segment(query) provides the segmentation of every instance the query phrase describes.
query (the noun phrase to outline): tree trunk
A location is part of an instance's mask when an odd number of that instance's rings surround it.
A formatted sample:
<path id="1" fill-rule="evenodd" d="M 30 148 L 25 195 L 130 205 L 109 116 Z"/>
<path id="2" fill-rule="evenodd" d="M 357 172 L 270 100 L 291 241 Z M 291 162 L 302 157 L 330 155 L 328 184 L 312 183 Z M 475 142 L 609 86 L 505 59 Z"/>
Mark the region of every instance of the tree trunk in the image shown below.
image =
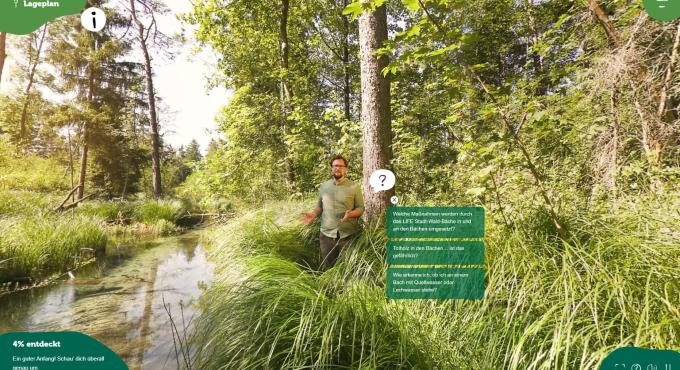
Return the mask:
<path id="1" fill-rule="evenodd" d="M 82 200 L 84 193 L 87 164 L 89 144 L 88 119 L 85 119 L 83 127 L 83 143 L 81 151 L 81 163 L 78 186 L 77 195 L 77 200 Z M 94 78 L 92 69 L 92 65 L 90 63 L 88 74 L 88 94 L 87 101 L 91 108 L 93 100 Z M 93 39 L 93 43 L 95 42 Z"/>
<path id="2" fill-rule="evenodd" d="M 73 152 L 72 148 L 70 126 L 67 129 L 68 148 L 69 158 L 70 183 L 72 190 L 74 187 L 74 179 Z M 72 201 L 76 201 L 74 197 Z M 73 194 L 70 195 L 74 196 Z"/>
<path id="3" fill-rule="evenodd" d="M 83 126 L 83 143 L 81 151 L 81 163 L 77 195 L 76 197 L 78 201 L 82 200 L 84 195 L 87 164 L 89 144 L 89 119 L 85 119 Z M 93 109 L 94 83 L 94 70 L 93 61 L 89 60 L 88 71 L 88 89 L 87 100 L 89 109 Z M 92 46 L 90 58 L 93 59 L 97 49 L 97 41 L 93 34 L 92 39 Z"/>
<path id="4" fill-rule="evenodd" d="M 351 113 L 350 96 L 351 90 L 349 72 L 349 15 L 345 15 L 347 16 L 343 16 L 343 34 L 344 32 L 342 61 L 343 65 L 343 78 L 344 82 L 343 91 L 344 114 L 347 121 L 351 120 Z M 343 0 L 343 10 L 347 5 L 349 0 Z"/>
<path id="5" fill-rule="evenodd" d="M 280 93 L 281 107 L 283 122 L 282 128 L 283 136 L 283 144 L 285 149 L 284 158 L 284 168 L 286 179 L 286 187 L 289 192 L 293 190 L 295 178 L 288 145 L 285 138 L 289 128 L 290 106 L 293 94 L 288 82 L 289 64 L 289 46 L 287 29 L 289 12 L 289 0 L 282 0 L 280 27 L 279 38 L 280 64 L 283 74 L 280 83 Z"/>
<path id="6" fill-rule="evenodd" d="M 28 82 L 25 92 L 24 97 L 24 103 L 22 109 L 20 124 L 20 140 L 25 141 L 27 137 L 27 117 L 29 102 L 30 91 L 32 87 L 37 66 L 39 64 L 41 51 L 44 43 L 45 36 L 47 32 L 47 24 L 45 24 L 42 30 L 42 34 L 39 41 L 36 52 L 35 59 L 31 57 L 29 59 L 32 63 L 32 65 L 29 61 L 29 71 L 27 76 Z M 29 42 L 34 41 L 29 38 Z"/>
<path id="7" fill-rule="evenodd" d="M 135 0 L 129 0 L 133 20 L 137 27 L 138 37 L 144 58 L 145 76 L 147 93 L 148 113 L 151 130 L 152 142 L 152 184 L 154 197 L 157 199 L 161 197 L 162 193 L 160 154 L 160 143 L 158 123 L 155 102 L 155 95 L 153 85 L 151 61 L 146 42 L 146 39 L 144 34 L 145 28 L 142 22 L 136 17 Z"/>
<path id="8" fill-rule="evenodd" d="M 374 193 L 368 182 L 370 175 L 378 169 L 384 169 L 389 166 L 392 158 L 392 141 L 390 107 L 390 81 L 382 75 L 382 70 L 389 64 L 388 56 L 375 57 L 377 51 L 387 39 L 387 22 L 386 9 L 384 5 L 371 12 L 364 12 L 359 19 L 360 56 L 361 72 L 361 94 L 362 98 L 361 117 L 363 128 L 363 187 L 365 198 L 365 207 L 364 220 L 369 222 L 378 218 L 384 213 L 388 205 L 389 199 L 394 193 L 394 189 Z"/>
<path id="9" fill-rule="evenodd" d="M 599 5 L 596 0 L 587 0 L 588 5 L 589 9 L 593 12 L 604 29 L 611 43 L 616 47 L 620 46 L 621 40 L 607 15 L 603 9 Z"/>
<path id="10" fill-rule="evenodd" d="M 281 78 L 281 88 L 282 100 L 287 115 L 288 113 L 288 104 L 289 104 L 293 94 L 288 83 L 289 59 L 289 48 L 287 28 L 289 12 L 289 0 L 282 0 L 281 18 L 280 25 L 279 44 L 280 42 L 280 63 L 285 75 Z"/>
<path id="11" fill-rule="evenodd" d="M 2 72 L 3 72 L 6 55 L 6 32 L 0 32 L 0 83 L 2 79 Z"/>

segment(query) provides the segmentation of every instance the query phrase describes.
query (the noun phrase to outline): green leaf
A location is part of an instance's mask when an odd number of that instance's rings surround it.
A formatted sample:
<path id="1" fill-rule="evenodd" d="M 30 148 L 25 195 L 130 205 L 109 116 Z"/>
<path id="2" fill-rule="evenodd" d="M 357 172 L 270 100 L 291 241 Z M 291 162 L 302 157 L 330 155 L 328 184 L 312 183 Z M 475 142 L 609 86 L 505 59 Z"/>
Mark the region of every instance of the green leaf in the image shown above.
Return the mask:
<path id="1" fill-rule="evenodd" d="M 489 165 L 478 172 L 478 174 L 480 177 L 484 177 L 489 175 L 491 172 L 495 171 L 495 166 L 493 165 Z"/>
<path id="2" fill-rule="evenodd" d="M 390 74 L 396 75 L 397 71 L 397 66 L 392 64 L 390 65 L 389 65 L 382 70 L 383 77 L 385 77 L 389 74 L 392 73 Z"/>
<path id="3" fill-rule="evenodd" d="M 365 11 L 373 11 L 384 4 L 387 0 L 372 0 L 368 2 L 362 2 L 358 0 L 347 5 L 347 7 L 343 10 L 342 15 L 352 15 L 352 20 L 354 20 Z"/>
<path id="4" fill-rule="evenodd" d="M 465 193 L 466 195 L 479 196 L 483 194 L 486 190 L 486 188 L 484 187 L 476 187 L 474 188 L 468 189 Z"/>
<path id="5" fill-rule="evenodd" d="M 345 15 L 350 15 L 352 16 L 352 20 L 355 20 L 363 11 L 361 4 L 362 3 L 358 0 L 349 4 L 343 9 L 342 14 Z"/>
<path id="6" fill-rule="evenodd" d="M 402 3 L 409 11 L 414 12 L 418 11 L 419 9 L 419 7 L 418 0 L 402 0 Z"/>
<path id="7" fill-rule="evenodd" d="M 419 24 L 415 24 L 404 32 L 405 37 L 408 38 L 415 36 L 420 35 L 421 27 Z"/>
<path id="8" fill-rule="evenodd" d="M 457 49 L 460 47 L 456 44 L 453 44 L 446 47 L 439 49 L 433 51 L 429 53 L 429 56 L 435 56 L 443 54 L 448 51 Z"/>

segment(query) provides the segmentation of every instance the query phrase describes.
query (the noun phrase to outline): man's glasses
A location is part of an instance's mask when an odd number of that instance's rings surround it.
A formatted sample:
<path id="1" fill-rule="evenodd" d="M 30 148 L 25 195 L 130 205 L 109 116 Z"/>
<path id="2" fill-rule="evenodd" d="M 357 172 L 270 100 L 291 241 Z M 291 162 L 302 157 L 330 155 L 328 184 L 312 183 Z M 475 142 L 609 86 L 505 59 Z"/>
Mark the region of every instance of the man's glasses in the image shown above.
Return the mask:
<path id="1" fill-rule="evenodd" d="M 345 165 L 332 165 L 333 168 L 341 168 L 346 167 Z"/>

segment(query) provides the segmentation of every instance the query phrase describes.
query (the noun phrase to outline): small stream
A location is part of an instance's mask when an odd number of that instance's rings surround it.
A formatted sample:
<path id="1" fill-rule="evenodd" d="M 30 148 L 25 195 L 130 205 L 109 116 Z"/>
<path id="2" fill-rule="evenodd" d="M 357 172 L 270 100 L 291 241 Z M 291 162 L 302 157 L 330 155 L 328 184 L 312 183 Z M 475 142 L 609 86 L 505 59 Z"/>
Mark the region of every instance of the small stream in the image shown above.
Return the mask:
<path id="1" fill-rule="evenodd" d="M 195 304 L 202 291 L 201 287 L 209 284 L 213 277 L 213 266 L 207 259 L 207 253 L 200 241 L 200 231 L 192 231 L 179 236 L 160 238 L 147 241 L 112 242 L 107 246 L 106 255 L 94 263 L 73 272 L 74 277 L 48 286 L 17 292 L 0 297 L 0 333 L 16 331 L 78 331 L 96 338 L 117 353 L 131 369 L 173 369 L 178 368 L 172 327 L 170 315 L 182 339 L 191 335 L 190 330 L 184 330 L 199 313 Z M 183 364 L 181 354 L 179 364 Z"/>

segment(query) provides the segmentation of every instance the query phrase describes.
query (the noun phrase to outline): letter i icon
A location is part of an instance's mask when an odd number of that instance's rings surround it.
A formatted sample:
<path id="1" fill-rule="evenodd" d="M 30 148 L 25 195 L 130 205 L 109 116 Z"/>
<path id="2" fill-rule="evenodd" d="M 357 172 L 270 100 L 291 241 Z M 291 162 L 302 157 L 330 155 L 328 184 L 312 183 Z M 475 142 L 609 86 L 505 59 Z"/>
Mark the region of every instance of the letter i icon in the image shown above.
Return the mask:
<path id="1" fill-rule="evenodd" d="M 104 11 L 98 8 L 92 7 L 85 10 L 81 15 L 81 21 L 82 27 L 89 31 L 93 32 L 97 32 L 101 31 L 104 27 L 106 23 L 106 15 Z"/>

